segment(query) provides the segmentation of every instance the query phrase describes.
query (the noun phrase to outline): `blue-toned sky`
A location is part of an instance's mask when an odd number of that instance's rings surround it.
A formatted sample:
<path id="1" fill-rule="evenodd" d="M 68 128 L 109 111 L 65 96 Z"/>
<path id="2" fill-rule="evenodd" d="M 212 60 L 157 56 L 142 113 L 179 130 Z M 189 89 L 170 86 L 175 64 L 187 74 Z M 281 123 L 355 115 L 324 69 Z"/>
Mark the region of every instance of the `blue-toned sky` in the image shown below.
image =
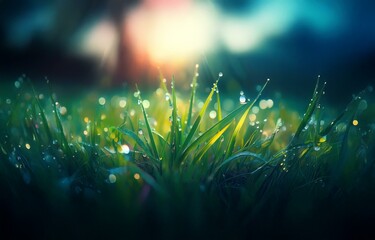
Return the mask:
<path id="1" fill-rule="evenodd" d="M 296 92 L 305 84 L 309 90 L 319 74 L 328 83 L 333 92 L 346 94 L 357 91 L 374 81 L 375 75 L 375 1 L 303 0 L 227 0 L 205 1 L 182 0 L 86 1 L 56 1 L 14 0 L 12 1 L 0 1 L 0 48 L 3 53 L 0 59 L 0 73 L 5 76 L 13 76 L 25 73 L 34 77 L 47 75 L 62 81 L 76 78 L 88 84 L 100 81 L 91 79 L 105 74 L 121 79 L 116 81 L 131 81 L 135 78 L 144 79 L 146 70 L 159 67 L 168 74 L 189 71 L 199 62 L 202 68 L 202 76 L 209 78 L 208 72 L 216 73 L 222 70 L 228 82 L 235 80 L 241 88 L 250 88 L 270 77 L 274 88 Z M 155 72 L 150 70 L 149 77 Z"/>

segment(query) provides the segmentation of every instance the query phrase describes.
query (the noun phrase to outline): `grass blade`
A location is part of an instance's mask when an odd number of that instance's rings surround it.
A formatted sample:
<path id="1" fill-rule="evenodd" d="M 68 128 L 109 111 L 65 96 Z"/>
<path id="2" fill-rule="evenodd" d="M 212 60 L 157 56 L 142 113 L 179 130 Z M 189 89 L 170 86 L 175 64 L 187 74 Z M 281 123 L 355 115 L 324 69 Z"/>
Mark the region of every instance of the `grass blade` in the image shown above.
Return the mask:
<path id="1" fill-rule="evenodd" d="M 217 88 L 216 95 L 217 103 L 218 119 L 219 121 L 222 120 L 222 113 L 221 104 L 219 91 Z"/>
<path id="2" fill-rule="evenodd" d="M 41 117 L 44 128 L 47 135 L 48 142 L 51 143 L 53 140 L 52 134 L 48 124 L 48 121 L 42 107 L 38 97 L 35 90 L 33 86 L 31 85 L 32 90 L 34 95 L 34 99 L 39 109 L 40 113 L 40 117 Z M 36 115 L 35 117 L 37 117 Z"/>
<path id="3" fill-rule="evenodd" d="M 60 140 L 64 149 L 68 154 L 68 156 L 72 156 L 71 151 L 69 147 L 68 142 L 66 138 L 65 134 L 61 121 L 60 115 L 59 115 L 57 107 L 56 102 L 53 97 L 52 94 L 52 90 L 51 93 L 51 97 L 50 97 L 52 102 L 55 118 L 56 124 L 60 134 Z"/>
<path id="4" fill-rule="evenodd" d="M 191 91 L 189 108 L 188 112 L 187 121 L 185 128 L 185 132 L 187 135 L 191 126 L 191 119 L 192 117 L 193 107 L 195 100 L 197 84 L 198 73 L 198 69 L 199 65 L 197 63 L 195 70 L 193 79 L 191 85 L 192 89 Z"/>
<path id="5" fill-rule="evenodd" d="M 156 147 L 155 141 L 152 132 L 152 130 L 149 123 L 146 111 L 143 105 L 143 103 L 140 92 L 138 88 L 138 86 L 136 86 L 138 93 L 139 91 L 138 98 L 138 104 L 140 105 L 145 122 L 147 131 L 150 139 L 151 147 L 152 148 L 150 152 L 152 152 L 155 159 L 159 159 L 159 156 L 158 151 Z"/>
<path id="6" fill-rule="evenodd" d="M 134 174 L 138 173 L 143 180 L 148 184 L 155 190 L 159 192 L 163 192 L 163 190 L 161 187 L 152 176 L 145 171 L 141 169 L 141 168 L 134 164 L 130 162 L 128 162 L 128 168 L 131 173 Z"/>
<path id="7" fill-rule="evenodd" d="M 194 141 L 185 149 L 183 151 L 181 154 L 181 161 L 184 161 L 191 152 L 195 150 L 198 146 L 207 141 L 218 132 L 225 127 L 233 122 L 234 118 L 239 114 L 243 113 L 247 108 L 247 104 L 245 104 L 233 111 L 225 117 L 220 121 L 219 121 L 201 135 Z"/>
<path id="8" fill-rule="evenodd" d="M 190 130 L 188 135 L 185 140 L 181 149 L 184 152 L 186 152 L 188 145 L 193 137 L 198 128 L 202 118 L 206 111 L 208 106 L 212 99 L 212 97 L 215 91 L 217 91 L 218 86 L 217 85 L 220 79 L 220 75 L 219 77 L 215 83 L 214 83 L 212 88 L 211 91 L 206 99 L 204 104 L 202 108 L 199 113 L 199 114 Z"/>
<path id="9" fill-rule="evenodd" d="M 165 91 L 166 97 L 167 102 L 168 100 L 169 106 L 172 106 L 172 101 L 170 97 L 171 94 L 169 92 L 166 84 L 166 80 L 161 73 L 160 71 L 160 82 L 162 89 Z"/>
<path id="10" fill-rule="evenodd" d="M 264 159 L 258 154 L 253 153 L 248 151 L 244 151 L 236 154 L 228 158 L 221 163 L 215 170 L 213 174 L 216 174 L 217 171 L 225 165 L 226 165 L 239 158 L 244 157 L 252 157 L 261 160 L 262 162 L 266 162 L 265 159 Z"/>
<path id="11" fill-rule="evenodd" d="M 194 161 L 199 162 L 203 156 L 212 146 L 223 134 L 228 128 L 230 125 L 231 124 L 227 124 L 227 125 L 213 136 L 211 138 L 209 142 L 201 149 L 197 155 L 196 160 Z"/>
<path id="12" fill-rule="evenodd" d="M 320 77 L 318 77 L 315 87 L 312 99 L 311 100 L 306 111 L 302 120 L 298 127 L 298 128 L 291 141 L 289 145 L 289 146 L 293 145 L 298 138 L 304 128 L 308 123 L 311 117 L 315 110 L 320 98 L 323 93 L 326 83 L 324 83 L 324 84 L 320 90 L 318 92 L 319 87 L 319 83 Z"/>
<path id="13" fill-rule="evenodd" d="M 151 152 L 149 147 L 147 147 L 147 146 L 137 134 L 130 130 L 123 128 L 125 129 L 120 128 L 116 128 L 117 131 L 122 134 L 127 136 L 134 140 L 139 147 L 140 145 L 140 147 L 147 156 L 153 156 Z M 115 128 L 112 128 L 112 130 L 115 129 Z"/>
<path id="14" fill-rule="evenodd" d="M 172 81 L 171 85 L 172 91 L 172 115 L 171 136 L 170 142 L 171 150 L 171 157 L 169 163 L 169 165 L 170 169 L 171 169 L 176 160 L 177 152 L 178 152 L 180 148 L 181 132 L 181 124 L 178 120 L 177 109 L 177 99 L 174 84 L 174 77 L 172 77 Z"/>
<path id="15" fill-rule="evenodd" d="M 236 127 L 232 133 L 232 135 L 226 151 L 225 158 L 227 158 L 231 155 L 232 155 L 233 150 L 237 137 L 237 136 L 245 121 L 247 117 L 250 110 L 257 100 L 258 100 L 269 81 L 269 79 L 268 78 L 265 84 L 264 84 L 262 88 L 259 92 L 257 96 L 251 103 L 247 105 L 247 107 L 245 111 L 242 115 L 239 121 L 236 126 Z"/>

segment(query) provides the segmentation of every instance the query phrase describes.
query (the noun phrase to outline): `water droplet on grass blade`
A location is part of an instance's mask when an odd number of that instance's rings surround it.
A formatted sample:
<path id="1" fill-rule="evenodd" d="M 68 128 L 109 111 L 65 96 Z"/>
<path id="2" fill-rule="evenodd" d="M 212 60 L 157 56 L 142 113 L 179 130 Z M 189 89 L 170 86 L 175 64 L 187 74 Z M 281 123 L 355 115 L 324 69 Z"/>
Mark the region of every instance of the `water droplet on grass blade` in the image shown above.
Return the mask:
<path id="1" fill-rule="evenodd" d="M 165 100 L 168 101 L 170 100 L 170 95 L 171 94 L 167 93 L 165 95 Z"/>
<path id="2" fill-rule="evenodd" d="M 245 104 L 246 102 L 246 97 L 243 95 L 241 95 L 239 99 L 239 100 L 241 104 Z"/>
<path id="3" fill-rule="evenodd" d="M 209 116 L 211 119 L 215 119 L 217 115 L 216 111 L 212 110 L 211 112 L 210 110 Z"/>
<path id="4" fill-rule="evenodd" d="M 142 103 L 144 108 L 147 109 L 150 107 L 150 101 L 148 100 L 143 100 Z"/>
<path id="5" fill-rule="evenodd" d="M 121 153 L 125 154 L 129 154 L 130 150 L 129 146 L 125 144 L 124 143 L 121 147 Z"/>
<path id="6" fill-rule="evenodd" d="M 111 183 L 115 183 L 117 179 L 116 176 L 117 175 L 111 174 L 108 176 L 108 181 Z"/>

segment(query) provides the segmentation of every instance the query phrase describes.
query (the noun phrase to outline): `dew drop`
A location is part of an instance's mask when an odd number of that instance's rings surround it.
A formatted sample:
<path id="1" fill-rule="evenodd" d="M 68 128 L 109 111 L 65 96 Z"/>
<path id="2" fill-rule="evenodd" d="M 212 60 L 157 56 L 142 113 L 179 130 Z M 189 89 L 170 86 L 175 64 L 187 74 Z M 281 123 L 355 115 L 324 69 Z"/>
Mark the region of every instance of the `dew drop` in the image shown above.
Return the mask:
<path id="1" fill-rule="evenodd" d="M 114 174 L 110 174 L 108 177 L 108 181 L 111 183 L 115 183 L 117 179 L 115 175 Z"/>
<path id="2" fill-rule="evenodd" d="M 148 109 L 150 106 L 150 104 L 149 100 L 144 100 L 143 99 L 142 104 L 145 109 Z"/>
<path id="3" fill-rule="evenodd" d="M 211 119 L 215 119 L 217 115 L 216 111 L 212 110 L 211 112 L 210 110 L 209 116 Z"/>
<path id="4" fill-rule="evenodd" d="M 245 104 L 246 102 L 246 97 L 243 95 L 241 95 L 239 99 L 239 100 L 241 104 Z"/>
<path id="5" fill-rule="evenodd" d="M 168 101 L 170 100 L 170 96 L 169 93 L 166 93 L 165 96 L 165 100 Z"/>
<path id="6" fill-rule="evenodd" d="M 121 147 L 121 153 L 125 154 L 129 154 L 130 150 L 129 146 L 125 144 L 124 143 Z"/>
<path id="7" fill-rule="evenodd" d="M 140 91 L 135 91 L 137 92 L 134 92 L 133 96 L 136 98 L 138 98 L 140 94 Z"/>

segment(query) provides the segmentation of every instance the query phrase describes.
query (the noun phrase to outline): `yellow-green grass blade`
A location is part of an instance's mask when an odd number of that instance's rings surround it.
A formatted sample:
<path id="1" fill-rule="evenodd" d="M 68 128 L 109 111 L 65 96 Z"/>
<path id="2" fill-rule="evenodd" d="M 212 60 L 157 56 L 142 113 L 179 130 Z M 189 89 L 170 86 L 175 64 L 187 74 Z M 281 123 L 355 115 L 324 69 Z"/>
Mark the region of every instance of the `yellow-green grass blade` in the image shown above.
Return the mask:
<path id="1" fill-rule="evenodd" d="M 201 109 L 198 116 L 195 121 L 192 127 L 189 132 L 189 133 L 184 142 L 182 146 L 181 151 L 183 152 L 182 154 L 183 156 L 188 147 L 188 145 L 193 137 L 198 128 L 202 118 L 206 111 L 214 93 L 217 89 L 218 85 L 217 87 L 218 81 L 220 80 L 220 76 L 215 83 L 214 83 L 212 88 Z"/>
<path id="2" fill-rule="evenodd" d="M 222 113 L 221 104 L 219 91 L 217 88 L 216 95 L 217 103 L 218 119 L 219 121 L 222 120 Z"/>
<path id="3" fill-rule="evenodd" d="M 194 161 L 199 162 L 202 158 L 203 156 L 212 146 L 224 133 L 228 128 L 230 125 L 230 123 L 229 123 L 222 129 L 213 136 L 212 137 L 209 141 L 199 152 L 196 157 Z"/>
<path id="4" fill-rule="evenodd" d="M 234 146 L 237 138 L 237 136 L 243 125 L 247 117 L 250 110 L 257 100 L 258 100 L 269 81 L 269 79 L 268 78 L 265 84 L 264 84 L 262 88 L 259 92 L 257 96 L 251 103 L 247 105 L 247 107 L 245 111 L 242 115 L 235 128 L 233 132 L 226 151 L 225 158 L 227 158 L 232 155 Z"/>
<path id="5" fill-rule="evenodd" d="M 245 104 L 236 109 L 230 113 L 220 121 L 216 123 L 201 135 L 182 151 L 181 156 L 181 161 L 184 161 L 191 152 L 195 151 L 198 146 L 205 142 L 209 141 L 211 137 L 215 135 L 218 132 L 227 126 L 227 125 L 232 123 L 237 115 L 243 113 L 247 108 L 247 104 Z"/>

